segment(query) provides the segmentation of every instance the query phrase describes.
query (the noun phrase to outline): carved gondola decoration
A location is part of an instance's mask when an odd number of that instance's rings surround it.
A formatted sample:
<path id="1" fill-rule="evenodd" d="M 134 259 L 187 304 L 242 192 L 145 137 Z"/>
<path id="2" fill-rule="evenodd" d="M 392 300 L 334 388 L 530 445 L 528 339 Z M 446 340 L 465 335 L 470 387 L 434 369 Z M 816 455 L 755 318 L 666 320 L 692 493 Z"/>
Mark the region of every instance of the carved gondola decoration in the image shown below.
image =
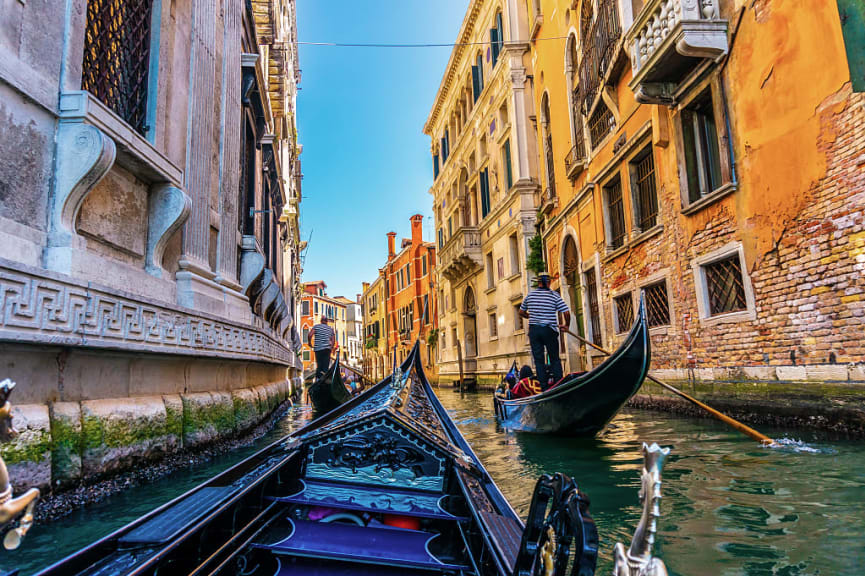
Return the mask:
<path id="1" fill-rule="evenodd" d="M 0 484 L 3 488 L 0 494 L 0 527 L 4 527 L 20 516 L 19 526 L 8 531 L 2 543 L 7 550 L 17 549 L 34 522 L 34 509 L 41 492 L 35 488 L 30 488 L 21 496 L 13 497 L 13 489 L 5 462 L 0 456 Z M 0 382 L 0 441 L 7 442 L 13 439 L 17 434 L 12 422 L 11 405 L 8 399 L 15 386 L 13 381 L 6 379 Z"/>
<path id="2" fill-rule="evenodd" d="M 671 449 L 662 447 L 655 443 L 650 446 L 643 442 L 642 449 L 644 463 L 641 475 L 641 489 L 639 494 L 642 506 L 642 514 L 630 546 L 627 550 L 621 542 L 616 543 L 614 550 L 614 567 L 613 576 L 667 576 L 668 572 L 663 561 L 652 556 L 657 526 L 657 521 L 660 516 L 661 484 L 661 473 L 664 461 Z"/>

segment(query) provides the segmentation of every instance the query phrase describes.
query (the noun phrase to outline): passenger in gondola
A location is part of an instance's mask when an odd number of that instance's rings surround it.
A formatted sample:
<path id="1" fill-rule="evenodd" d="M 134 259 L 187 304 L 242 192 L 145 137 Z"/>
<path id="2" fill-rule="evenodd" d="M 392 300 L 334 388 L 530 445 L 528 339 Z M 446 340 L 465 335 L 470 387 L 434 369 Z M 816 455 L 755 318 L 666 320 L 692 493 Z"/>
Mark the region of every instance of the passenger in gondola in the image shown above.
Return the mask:
<path id="1" fill-rule="evenodd" d="M 541 391 L 541 387 L 538 381 L 534 378 L 534 374 L 530 366 L 525 365 L 520 369 L 519 376 L 519 380 L 513 388 L 511 389 L 509 398 L 523 398 L 537 394 Z"/>
<path id="2" fill-rule="evenodd" d="M 550 289 L 550 275 L 543 273 L 537 276 L 537 288 L 529 293 L 520 305 L 519 314 L 529 320 L 529 339 L 533 358 L 542 390 L 547 390 L 551 379 L 553 383 L 559 382 L 562 377 L 562 367 L 559 355 L 559 328 L 567 329 L 570 322 L 570 313 L 566 304 L 559 294 Z M 560 326 L 558 319 L 558 312 L 563 313 L 564 321 Z M 546 356 L 549 356 L 549 372 L 546 361 Z"/>
<path id="3" fill-rule="evenodd" d="M 308 343 L 313 349 L 315 355 L 316 365 L 316 377 L 327 371 L 330 365 L 330 359 L 332 350 L 336 344 L 335 332 L 329 325 L 329 318 L 323 315 L 319 324 L 315 325 L 308 335 Z"/>

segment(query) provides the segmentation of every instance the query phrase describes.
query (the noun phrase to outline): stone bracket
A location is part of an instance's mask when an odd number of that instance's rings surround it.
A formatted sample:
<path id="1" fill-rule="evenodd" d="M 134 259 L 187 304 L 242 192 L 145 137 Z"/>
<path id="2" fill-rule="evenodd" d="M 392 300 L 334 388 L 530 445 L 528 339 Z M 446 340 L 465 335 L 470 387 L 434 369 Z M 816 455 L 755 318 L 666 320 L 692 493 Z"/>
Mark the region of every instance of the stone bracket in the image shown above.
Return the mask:
<path id="1" fill-rule="evenodd" d="M 257 248 L 254 236 L 244 236 L 242 240 L 241 255 L 241 262 L 240 283 L 244 294 L 252 300 L 250 292 L 251 288 L 261 276 L 264 272 L 265 266 L 265 258 Z"/>
<path id="2" fill-rule="evenodd" d="M 67 274 L 71 272 L 71 253 L 76 221 L 84 200 L 110 169 L 116 159 L 116 148 L 113 140 L 96 127 L 84 123 L 83 110 L 81 114 L 70 114 L 60 120 L 57 134 L 56 179 L 50 217 L 50 228 L 45 251 L 45 265 L 48 269 Z"/>
<path id="3" fill-rule="evenodd" d="M 161 184 L 151 188 L 148 211 L 148 230 L 145 261 L 145 268 L 148 273 L 156 277 L 162 277 L 162 269 L 161 262 L 168 241 L 173 234 L 180 228 L 187 218 L 191 209 L 191 200 L 188 195 L 179 188 L 168 184 Z"/>

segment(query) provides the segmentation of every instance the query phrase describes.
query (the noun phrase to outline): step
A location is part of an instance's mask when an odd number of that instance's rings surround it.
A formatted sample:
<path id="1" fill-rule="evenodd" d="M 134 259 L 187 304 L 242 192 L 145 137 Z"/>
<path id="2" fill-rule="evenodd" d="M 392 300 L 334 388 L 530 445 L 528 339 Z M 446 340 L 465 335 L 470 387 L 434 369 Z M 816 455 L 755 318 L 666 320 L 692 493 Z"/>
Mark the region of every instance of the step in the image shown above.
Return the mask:
<path id="1" fill-rule="evenodd" d="M 336 523 L 325 523 L 286 519 L 293 527 L 291 534 L 283 540 L 271 544 L 255 543 L 254 547 L 269 550 L 276 555 L 290 555 L 371 564 L 380 564 L 429 570 L 469 570 L 469 565 L 442 562 L 429 553 L 428 548 L 431 541 L 440 536 L 429 532 L 394 528 L 378 528 Z"/>
<path id="2" fill-rule="evenodd" d="M 453 515 L 442 508 L 442 504 L 447 495 L 401 489 L 385 489 L 337 483 L 318 482 L 310 480 L 302 480 L 301 490 L 288 496 L 270 498 L 276 501 L 295 504 L 328 507 L 374 513 L 385 513 L 424 518 L 463 521 L 466 517 Z"/>
<path id="3" fill-rule="evenodd" d="M 279 561 L 279 567 L 274 576 L 426 576 L 430 572 L 425 570 L 409 570 L 405 568 L 341 562 L 330 562 L 305 558 L 291 558 L 281 557 Z"/>

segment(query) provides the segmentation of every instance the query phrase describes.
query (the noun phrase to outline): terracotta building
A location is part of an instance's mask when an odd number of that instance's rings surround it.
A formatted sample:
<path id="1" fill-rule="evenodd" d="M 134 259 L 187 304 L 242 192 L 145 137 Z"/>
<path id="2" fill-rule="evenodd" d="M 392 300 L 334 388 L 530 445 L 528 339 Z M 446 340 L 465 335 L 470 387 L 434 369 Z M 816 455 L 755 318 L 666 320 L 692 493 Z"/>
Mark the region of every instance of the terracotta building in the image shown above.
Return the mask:
<path id="1" fill-rule="evenodd" d="M 333 297 L 327 296 L 327 284 L 323 281 L 312 281 L 304 283 L 304 288 L 301 298 L 301 319 L 300 324 L 302 347 L 301 353 L 304 372 L 308 373 L 315 370 L 315 358 L 312 348 L 308 343 L 308 335 L 314 325 L 319 323 L 322 317 L 327 317 L 330 321 L 330 326 L 334 329 L 337 345 L 337 351 L 342 362 L 348 362 L 348 331 L 349 323 L 347 319 L 346 304 L 352 302 L 340 296 Z M 335 353 L 332 353 L 331 360 L 335 360 Z"/>
<path id="2" fill-rule="evenodd" d="M 423 131 L 430 137 L 434 180 L 432 187 L 439 265 L 437 273 L 440 335 L 437 355 L 441 382 L 459 379 L 457 344 L 462 347 L 465 377 L 490 384 L 498 381 L 513 361 L 530 362 L 526 331 L 516 308 L 528 291 L 530 278 L 525 269 L 528 239 L 535 234 L 536 214 L 539 194 L 536 138 L 532 123 L 534 112 L 532 96 L 530 37 L 536 22 L 524 1 L 471 0 Z"/>
<path id="3" fill-rule="evenodd" d="M 12 3 L 0 10 L 0 323 L 0 377 L 15 379 L 16 422 L 25 430 L 7 454 L 26 455 L 22 461 L 6 456 L 14 481 L 56 487 L 78 484 L 85 478 L 248 429 L 285 399 L 289 381 L 299 370 L 294 308 L 298 275 L 296 214 L 300 200 L 295 98 L 298 75 L 294 0 L 228 2 L 220 9 L 198 0 L 161 10 L 154 0 L 50 0 L 42 3 Z M 87 443 L 109 429 L 119 431 L 126 444 L 114 447 Z"/>
<path id="4" fill-rule="evenodd" d="M 865 94 L 861 3 L 810 0 L 798 3 L 709 0 L 693 3 L 658 0 L 531 0 L 539 17 L 538 38 L 563 38 L 532 43 L 539 177 L 543 188 L 541 232 L 554 285 L 574 308 L 573 328 L 604 347 L 615 348 L 631 325 L 641 297 L 645 300 L 651 326 L 652 364 L 657 374 L 673 379 L 745 381 L 865 381 L 865 345 L 862 338 L 865 305 Z M 569 337 L 564 343 L 571 368 L 601 359 Z"/>
<path id="5" fill-rule="evenodd" d="M 437 373 L 433 352 L 435 347 L 430 345 L 429 336 L 437 327 L 435 292 L 436 249 L 434 244 L 423 240 L 423 216 L 418 214 L 411 217 L 411 238 L 403 238 L 398 253 L 396 247 L 396 232 L 387 233 L 388 258 L 386 263 L 380 271 L 380 279 L 370 284 L 365 284 L 362 303 L 367 342 L 373 343 L 366 349 L 365 368 L 368 374 L 384 376 L 392 370 L 395 355 L 397 362 L 401 362 L 416 341 L 420 341 L 425 372 L 432 379 L 436 379 Z M 372 289 L 377 285 L 383 287 L 384 301 L 380 300 L 383 291 Z M 379 348 L 382 339 L 384 349 Z"/>

